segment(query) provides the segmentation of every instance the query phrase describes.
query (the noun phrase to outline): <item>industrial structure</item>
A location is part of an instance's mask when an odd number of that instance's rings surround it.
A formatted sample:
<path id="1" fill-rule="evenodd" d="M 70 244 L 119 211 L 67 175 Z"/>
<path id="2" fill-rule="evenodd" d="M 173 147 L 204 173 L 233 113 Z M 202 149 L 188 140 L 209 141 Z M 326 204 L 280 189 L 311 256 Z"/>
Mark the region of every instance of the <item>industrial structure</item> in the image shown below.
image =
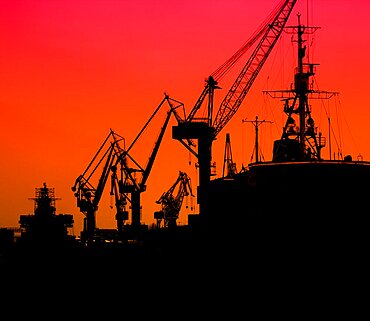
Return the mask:
<path id="1" fill-rule="evenodd" d="M 185 172 L 179 171 L 179 174 L 174 184 L 165 192 L 161 196 L 156 202 L 157 204 L 161 204 L 161 210 L 154 213 L 154 217 L 157 222 L 157 228 L 160 228 L 163 220 L 163 228 L 174 228 L 177 226 L 177 222 L 182 205 L 185 197 L 189 196 L 194 197 L 192 190 L 191 183 L 191 179 Z"/>
<path id="2" fill-rule="evenodd" d="M 34 202 L 34 213 L 30 214 L 21 214 L 19 218 L 19 227 L 3 229 L 1 234 L 0 245 L 0 265 L 4 263 L 4 267 L 8 264 L 12 267 L 20 266 L 30 268 L 28 267 L 35 266 L 39 263 L 53 262 L 57 261 L 61 263 L 66 262 L 70 262 L 69 258 L 76 258 L 80 255 L 79 248 L 79 244 L 73 232 L 74 219 L 72 214 L 57 214 L 56 209 L 56 200 L 61 200 L 55 196 L 55 189 L 50 187 L 44 182 L 42 187 L 35 188 L 35 196 L 29 199 Z"/>
<path id="3" fill-rule="evenodd" d="M 226 133 L 225 147 L 224 154 L 224 159 L 222 175 L 223 178 L 227 177 L 228 178 L 233 177 L 237 172 L 236 164 L 233 160 L 231 143 L 230 134 Z"/>
<path id="4" fill-rule="evenodd" d="M 47 243 L 62 242 L 68 240 L 71 236 L 68 230 L 73 227 L 74 220 L 72 214 L 56 214 L 56 208 L 55 204 L 56 200 L 61 199 L 55 197 L 54 188 L 47 187 L 46 183 L 44 183 L 42 188 L 35 188 L 35 197 L 29 199 L 34 200 L 34 214 L 21 214 L 19 220 L 21 236 L 21 241 Z"/>
<path id="5" fill-rule="evenodd" d="M 77 200 L 77 205 L 82 213 L 85 215 L 84 226 L 81 237 L 85 243 L 94 239 L 97 231 L 96 222 L 96 215 L 100 201 L 106 186 L 109 175 L 111 178 L 111 184 L 110 195 L 115 197 L 116 216 L 118 235 L 119 238 L 138 238 L 148 227 L 141 220 L 141 195 L 146 189 L 146 185 L 170 119 L 171 115 L 175 115 L 176 119 L 180 119 L 177 109 L 184 106 L 182 103 L 171 98 L 166 93 L 165 96 L 133 141 L 132 143 L 127 146 L 124 138 L 118 134 L 111 130 L 106 138 L 83 173 L 77 177 L 72 189 Z M 139 163 L 132 154 L 132 149 L 155 116 L 167 102 L 168 108 L 164 121 L 145 166 Z M 129 207 L 131 210 L 131 225 L 125 224 L 129 219 Z"/>

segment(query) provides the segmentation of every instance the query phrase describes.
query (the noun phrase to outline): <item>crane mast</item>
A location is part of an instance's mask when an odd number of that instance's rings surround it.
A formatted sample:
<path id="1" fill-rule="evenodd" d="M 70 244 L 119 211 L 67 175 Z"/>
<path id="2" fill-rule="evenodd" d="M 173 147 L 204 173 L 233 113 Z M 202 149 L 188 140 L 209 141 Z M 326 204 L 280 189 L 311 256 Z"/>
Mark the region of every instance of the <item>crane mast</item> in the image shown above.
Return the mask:
<path id="1" fill-rule="evenodd" d="M 211 176 L 212 144 L 218 134 L 226 125 L 238 110 L 240 106 L 280 36 L 297 0 L 287 0 L 280 3 L 273 12 L 270 19 L 256 32 L 249 42 L 234 55 L 212 75 L 207 78 L 205 87 L 198 100 L 186 119 L 186 120 L 173 127 L 172 137 L 182 143 L 190 151 L 198 157 L 199 172 L 198 201 L 200 214 L 202 222 L 208 216 L 207 203 L 207 195 Z M 228 71 L 234 64 L 258 39 L 260 39 L 248 61 L 244 66 L 222 102 L 213 121 L 213 113 L 214 105 L 213 101 L 215 89 L 220 89 L 215 75 L 222 75 Z M 203 104 L 208 96 L 207 113 L 207 118 L 196 118 L 197 113 Z M 194 151 L 193 146 L 184 142 L 194 139 L 198 140 L 198 152 Z"/>

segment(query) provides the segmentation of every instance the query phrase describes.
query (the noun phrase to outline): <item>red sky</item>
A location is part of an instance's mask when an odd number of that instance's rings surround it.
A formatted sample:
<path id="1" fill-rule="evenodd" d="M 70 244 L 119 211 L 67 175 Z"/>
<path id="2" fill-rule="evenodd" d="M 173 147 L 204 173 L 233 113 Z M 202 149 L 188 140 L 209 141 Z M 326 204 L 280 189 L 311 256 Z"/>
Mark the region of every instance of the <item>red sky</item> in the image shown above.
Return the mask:
<path id="1" fill-rule="evenodd" d="M 73 214 L 75 221 L 75 235 L 79 234 L 84 216 L 79 211 L 71 188 L 75 180 L 84 170 L 112 128 L 130 143 L 139 132 L 163 98 L 165 92 L 175 99 L 184 103 L 186 110 L 190 111 L 204 87 L 204 80 L 245 43 L 254 32 L 280 2 L 279 0 L 186 0 L 131 1 L 125 0 L 1 0 L 0 61 L 1 156 L 0 161 L 0 227 L 18 227 L 19 215 L 33 213 L 34 189 L 46 182 L 49 187 L 54 187 L 57 198 L 57 213 Z M 343 130 L 335 139 L 342 139 L 343 153 L 370 159 L 369 133 L 370 113 L 368 106 L 368 86 L 370 43 L 370 2 L 363 0 L 298 0 L 287 25 L 297 24 L 297 12 L 302 13 L 302 23 L 321 27 L 310 38 L 309 50 L 315 63 L 319 63 L 316 78 L 319 89 L 340 92 L 339 101 L 328 107 L 341 110 Z M 230 133 L 234 160 L 239 170 L 242 164 L 247 165 L 252 155 L 254 138 L 252 125 L 241 121 L 256 118 L 274 120 L 273 124 L 261 126 L 261 150 L 268 161 L 272 148 L 272 138 L 278 138 L 280 105 L 278 101 L 267 103 L 260 92 L 265 89 L 283 89 L 292 82 L 291 70 L 283 71 L 283 55 L 291 49 L 290 36 L 284 35 L 280 45 L 276 46 L 237 113 L 219 135 L 213 146 L 213 159 L 217 165 L 217 178 L 222 174 L 225 133 Z M 192 178 L 192 188 L 196 191 L 197 180 L 196 159 L 178 142 L 171 138 L 171 127 L 177 123 L 173 118 L 149 177 L 146 192 L 142 194 L 142 221 L 146 224 L 154 223 L 153 213 L 160 208 L 155 202 L 175 181 L 179 170 L 187 172 Z M 159 120 L 154 127 L 154 132 L 140 141 L 135 155 L 141 164 L 145 165 L 162 124 Z M 109 208 L 109 186 L 97 214 L 97 226 L 103 228 L 115 228 L 114 209 Z M 197 212 L 189 208 L 182 211 L 179 221 L 186 223 L 186 214 Z M 228 90 L 226 82 L 217 93 L 222 99 Z M 319 118 L 324 123 L 327 118 L 321 109 Z M 270 110 L 273 102 L 274 106 L 273 115 Z"/>

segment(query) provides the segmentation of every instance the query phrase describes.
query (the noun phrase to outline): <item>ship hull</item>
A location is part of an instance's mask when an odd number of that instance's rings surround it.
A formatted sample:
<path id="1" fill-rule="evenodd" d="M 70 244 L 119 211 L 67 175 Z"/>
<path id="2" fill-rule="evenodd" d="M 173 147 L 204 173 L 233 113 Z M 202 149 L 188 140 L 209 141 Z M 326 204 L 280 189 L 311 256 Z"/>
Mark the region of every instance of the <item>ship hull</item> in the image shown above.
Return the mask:
<path id="1" fill-rule="evenodd" d="M 289 255 L 293 252 L 324 254 L 328 252 L 333 253 L 343 253 L 344 248 L 351 252 L 364 250 L 369 220 L 369 197 L 370 163 L 364 162 L 319 161 L 315 162 L 297 162 L 275 163 L 271 162 L 250 164 L 248 170 L 238 174 L 231 178 L 222 178 L 211 181 L 209 195 L 209 221 L 214 238 L 226 243 L 233 243 L 238 250 L 245 249 L 261 251 L 285 251 Z"/>

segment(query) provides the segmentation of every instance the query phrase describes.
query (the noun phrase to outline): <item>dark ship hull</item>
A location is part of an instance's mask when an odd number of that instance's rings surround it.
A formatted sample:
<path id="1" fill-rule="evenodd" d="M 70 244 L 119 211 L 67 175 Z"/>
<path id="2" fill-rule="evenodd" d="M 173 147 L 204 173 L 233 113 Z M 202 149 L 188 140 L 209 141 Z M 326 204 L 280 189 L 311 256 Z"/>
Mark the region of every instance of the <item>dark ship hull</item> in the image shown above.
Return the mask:
<path id="1" fill-rule="evenodd" d="M 370 162 L 320 161 L 310 161 L 308 162 L 287 162 L 277 163 L 271 162 L 250 164 L 249 169 L 230 178 L 222 178 L 211 181 L 209 204 L 210 218 L 213 222 L 232 227 L 248 224 L 250 220 L 257 219 L 266 223 L 270 222 L 273 227 L 277 224 L 285 226 L 300 223 L 302 228 L 309 229 L 325 225 L 329 228 L 341 222 L 345 224 L 360 220 L 366 216 L 366 210 L 369 206 L 368 191 L 365 187 L 370 178 Z"/>
<path id="2" fill-rule="evenodd" d="M 366 184 L 370 178 L 370 163 L 364 162 L 320 161 L 322 162 L 299 162 L 250 164 L 249 169 L 230 178 L 222 178 L 211 181 L 209 196 L 210 220 L 214 238 L 230 257 L 242 256 L 251 263 L 259 262 L 263 268 L 284 269 L 300 266 L 305 273 L 311 273 L 316 270 L 322 271 L 329 268 L 335 271 L 341 270 L 344 276 L 348 273 L 364 273 L 363 269 L 368 265 L 365 258 L 368 251 L 369 203 L 368 191 Z"/>

